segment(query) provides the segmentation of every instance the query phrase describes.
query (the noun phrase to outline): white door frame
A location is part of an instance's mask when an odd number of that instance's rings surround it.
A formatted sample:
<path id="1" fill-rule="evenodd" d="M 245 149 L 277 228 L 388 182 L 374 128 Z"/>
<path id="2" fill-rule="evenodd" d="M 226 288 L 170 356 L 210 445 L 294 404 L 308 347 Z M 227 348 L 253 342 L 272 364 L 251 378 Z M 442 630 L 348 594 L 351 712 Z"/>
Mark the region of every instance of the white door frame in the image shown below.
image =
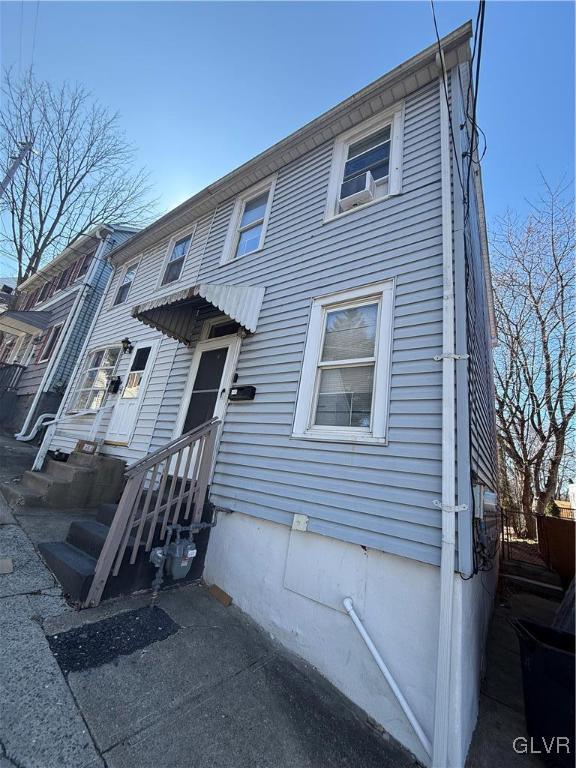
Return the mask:
<path id="1" fill-rule="evenodd" d="M 222 387 L 216 401 L 215 410 L 219 410 L 218 417 L 223 422 L 226 413 L 228 401 L 228 394 L 236 368 L 242 339 L 237 334 L 197 342 L 195 347 L 188 377 L 182 398 L 182 403 L 174 426 L 173 438 L 179 437 L 182 433 L 192 394 L 193 388 L 198 370 L 202 353 L 206 351 L 228 347 L 228 353 L 221 380 Z M 215 456 L 217 452 L 216 447 Z"/>
<path id="2" fill-rule="evenodd" d="M 144 340 L 135 343 L 124 376 L 125 377 L 115 402 L 106 431 L 105 442 L 126 445 L 130 444 L 136 428 L 152 370 L 153 370 L 160 343 L 160 340 Z M 150 354 L 147 361 L 145 370 L 140 384 L 138 402 L 135 409 L 134 422 L 125 441 L 115 441 L 111 435 L 109 438 L 109 431 L 116 408 L 122 403 L 122 394 L 127 381 L 132 363 L 138 350 L 144 347 L 150 347 Z M 118 366 L 113 374 L 118 375 Z"/>

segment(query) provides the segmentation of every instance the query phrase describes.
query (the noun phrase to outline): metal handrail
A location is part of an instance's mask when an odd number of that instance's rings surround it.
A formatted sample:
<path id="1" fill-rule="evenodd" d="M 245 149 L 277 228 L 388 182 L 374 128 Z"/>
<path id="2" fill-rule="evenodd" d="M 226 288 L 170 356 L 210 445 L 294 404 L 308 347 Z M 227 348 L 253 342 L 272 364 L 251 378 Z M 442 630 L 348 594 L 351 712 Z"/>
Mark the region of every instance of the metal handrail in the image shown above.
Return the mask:
<path id="1" fill-rule="evenodd" d="M 150 551 L 155 537 L 164 539 L 168 525 L 190 519 L 193 524 L 200 521 L 208 488 L 220 420 L 214 418 L 187 433 L 176 438 L 166 445 L 131 465 L 126 472 L 127 481 L 98 560 L 90 589 L 84 607 L 98 606 L 109 577 L 117 575 L 127 552 L 131 550 L 129 563 L 134 565 L 142 542 L 146 552 Z"/>

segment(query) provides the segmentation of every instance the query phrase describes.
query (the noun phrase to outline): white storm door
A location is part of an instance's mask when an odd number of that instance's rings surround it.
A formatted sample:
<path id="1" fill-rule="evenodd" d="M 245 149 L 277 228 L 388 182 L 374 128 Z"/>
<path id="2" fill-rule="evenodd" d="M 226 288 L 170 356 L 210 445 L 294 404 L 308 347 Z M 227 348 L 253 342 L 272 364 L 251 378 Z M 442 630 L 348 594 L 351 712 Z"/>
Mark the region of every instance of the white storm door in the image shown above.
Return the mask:
<path id="1" fill-rule="evenodd" d="M 148 379 L 154 363 L 156 345 L 149 343 L 142 343 L 136 345 L 132 353 L 129 368 L 121 387 L 119 396 L 112 413 L 106 436 L 106 441 L 128 444 L 135 428 L 141 403 L 145 392 Z"/>

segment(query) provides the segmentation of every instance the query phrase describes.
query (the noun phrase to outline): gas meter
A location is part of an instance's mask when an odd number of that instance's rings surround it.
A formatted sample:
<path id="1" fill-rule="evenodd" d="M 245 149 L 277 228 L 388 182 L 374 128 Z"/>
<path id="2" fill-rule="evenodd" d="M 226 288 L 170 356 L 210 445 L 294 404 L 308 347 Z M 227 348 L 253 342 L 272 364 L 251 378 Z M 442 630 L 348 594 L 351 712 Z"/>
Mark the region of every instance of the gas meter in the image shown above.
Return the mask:
<path id="1" fill-rule="evenodd" d="M 192 535 L 205 527 L 213 527 L 211 523 L 196 523 L 186 527 L 177 524 L 167 526 L 166 538 L 163 546 L 153 548 L 150 553 L 150 563 L 156 567 L 157 572 L 153 582 L 153 596 L 157 595 L 162 584 L 165 572 L 174 580 L 184 579 L 188 574 L 193 561 L 197 553 L 197 549 Z M 182 534 L 188 534 L 187 538 L 182 538 Z"/>

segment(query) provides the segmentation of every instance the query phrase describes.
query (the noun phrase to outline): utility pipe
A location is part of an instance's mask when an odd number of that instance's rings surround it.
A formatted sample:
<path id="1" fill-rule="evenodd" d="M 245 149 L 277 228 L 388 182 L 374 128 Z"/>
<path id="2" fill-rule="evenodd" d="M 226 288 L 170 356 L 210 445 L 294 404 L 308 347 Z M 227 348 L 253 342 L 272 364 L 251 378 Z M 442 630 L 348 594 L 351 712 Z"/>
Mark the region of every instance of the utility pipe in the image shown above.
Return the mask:
<path id="1" fill-rule="evenodd" d="M 354 608 L 352 598 L 346 597 L 343 601 L 344 607 L 364 641 L 382 673 L 425 750 L 430 757 L 432 754 L 432 746 L 421 726 L 390 671 L 382 658 L 356 612 Z"/>
<path id="2" fill-rule="evenodd" d="M 455 555 L 456 478 L 455 467 L 455 307 L 453 271 L 453 235 L 451 182 L 450 126 L 449 107 L 447 101 L 448 83 L 443 52 L 437 55 L 437 63 L 441 73 L 439 80 L 441 169 L 443 273 L 443 338 L 442 373 L 442 500 L 434 503 L 441 509 L 442 532 L 440 574 L 440 605 L 433 744 L 433 768 L 447 768 L 451 690 L 451 647 L 453 631 L 453 615 Z"/>

